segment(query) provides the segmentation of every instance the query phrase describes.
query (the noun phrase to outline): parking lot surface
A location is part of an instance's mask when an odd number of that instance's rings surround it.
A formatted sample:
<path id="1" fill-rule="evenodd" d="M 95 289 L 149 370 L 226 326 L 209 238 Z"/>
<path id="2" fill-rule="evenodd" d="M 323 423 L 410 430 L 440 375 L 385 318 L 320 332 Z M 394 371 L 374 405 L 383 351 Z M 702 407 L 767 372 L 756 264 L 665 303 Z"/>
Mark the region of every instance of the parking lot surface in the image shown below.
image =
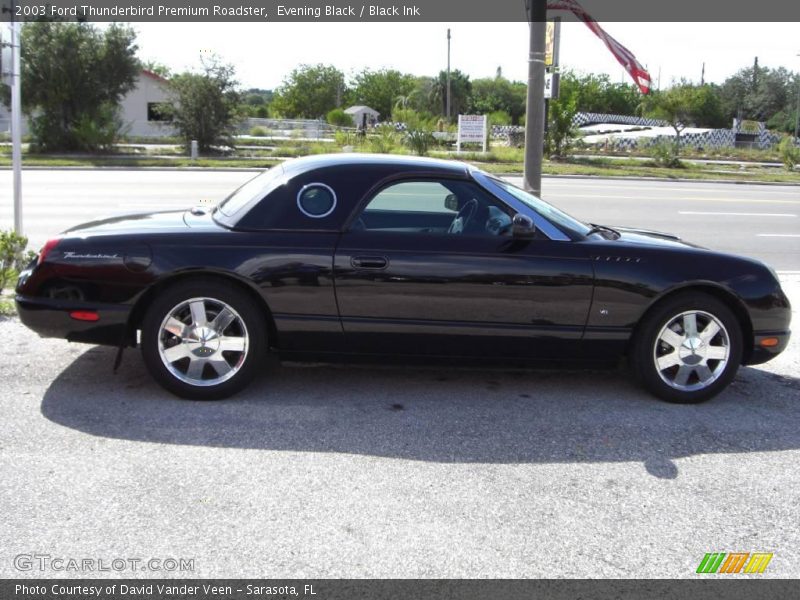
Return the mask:
<path id="1" fill-rule="evenodd" d="M 692 577 L 705 552 L 771 552 L 775 555 L 762 577 L 800 577 L 800 343 L 796 337 L 785 354 L 764 366 L 742 369 L 730 390 L 698 407 L 663 404 L 636 387 L 622 371 L 532 371 L 445 367 L 399 367 L 272 364 L 254 386 L 231 400 L 215 403 L 180 401 L 160 389 L 146 373 L 138 351 L 128 350 L 118 374 L 111 374 L 115 350 L 39 338 L 11 317 L 0 321 L 5 358 L 0 365 L 2 428 L 0 435 L 0 577 L 507 577 Z M 192 572 L 135 569 L 83 572 L 15 568 L 15 556 L 38 554 L 67 559 L 194 559 Z M 799 324 L 800 274 L 783 276 Z"/>

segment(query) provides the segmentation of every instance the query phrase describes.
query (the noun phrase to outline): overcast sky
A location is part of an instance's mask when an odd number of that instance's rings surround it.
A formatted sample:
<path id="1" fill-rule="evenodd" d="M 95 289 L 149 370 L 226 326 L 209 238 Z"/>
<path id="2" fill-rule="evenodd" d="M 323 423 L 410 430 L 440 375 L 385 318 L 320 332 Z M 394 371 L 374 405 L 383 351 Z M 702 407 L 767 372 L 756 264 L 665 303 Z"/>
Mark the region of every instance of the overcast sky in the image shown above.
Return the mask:
<path id="1" fill-rule="evenodd" d="M 215 52 L 236 66 L 238 77 L 245 87 L 275 88 L 297 64 L 322 62 L 335 65 L 349 74 L 364 68 L 393 68 L 418 75 L 432 75 L 446 67 L 446 29 L 452 29 L 451 65 L 475 78 L 494 76 L 498 65 L 510 79 L 525 80 L 527 75 L 528 24 L 524 23 L 483 24 L 479 23 L 202 23 L 136 23 L 141 58 L 159 60 L 175 70 L 197 67 L 201 52 Z M 757 55 L 762 66 L 779 67 L 800 71 L 800 37 L 795 23 L 603 23 L 606 30 L 631 50 L 650 71 L 655 88 L 660 77 L 662 87 L 682 77 L 699 82 L 704 61 L 706 82 L 720 82 L 740 68 L 751 65 Z M 628 80 L 622 69 L 600 41 L 582 23 L 565 23 L 562 28 L 561 66 L 581 71 L 608 73 L 614 81 Z"/>

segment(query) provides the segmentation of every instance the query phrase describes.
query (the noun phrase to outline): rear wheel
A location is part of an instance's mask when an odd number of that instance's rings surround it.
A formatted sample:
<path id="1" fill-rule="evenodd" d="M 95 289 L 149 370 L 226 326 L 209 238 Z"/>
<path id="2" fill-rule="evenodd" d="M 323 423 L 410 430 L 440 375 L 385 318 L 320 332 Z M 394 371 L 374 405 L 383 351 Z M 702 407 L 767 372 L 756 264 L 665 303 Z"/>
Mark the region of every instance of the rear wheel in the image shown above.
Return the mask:
<path id="1" fill-rule="evenodd" d="M 718 299 L 699 291 L 677 295 L 665 301 L 646 316 L 637 333 L 630 358 L 635 375 L 648 390 L 663 400 L 678 403 L 697 403 L 710 399 L 728 386 L 735 376 L 742 357 L 742 336 L 740 324 L 731 310 Z"/>
<path id="2" fill-rule="evenodd" d="M 148 309 L 142 327 L 142 352 L 145 363 L 152 376 L 166 389 L 179 396 L 192 399 L 209 400 L 225 398 L 241 390 L 253 380 L 266 353 L 267 331 L 262 310 L 248 295 L 234 287 L 225 287 L 219 280 L 197 279 L 177 284 L 158 297 Z"/>

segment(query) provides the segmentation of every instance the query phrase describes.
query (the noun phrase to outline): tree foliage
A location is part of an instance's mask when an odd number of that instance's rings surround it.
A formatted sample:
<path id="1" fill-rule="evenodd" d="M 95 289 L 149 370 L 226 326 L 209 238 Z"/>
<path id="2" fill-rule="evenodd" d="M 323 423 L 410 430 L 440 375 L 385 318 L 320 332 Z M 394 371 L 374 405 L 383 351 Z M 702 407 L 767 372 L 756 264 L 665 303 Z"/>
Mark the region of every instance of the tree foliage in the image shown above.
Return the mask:
<path id="1" fill-rule="evenodd" d="M 478 114 L 493 113 L 501 111 L 509 115 L 513 124 L 518 124 L 526 109 L 526 84 L 519 82 L 512 82 L 499 75 L 493 78 L 475 79 L 472 83 L 472 93 L 470 99 L 470 111 Z"/>
<path id="2" fill-rule="evenodd" d="M 315 65 L 302 65 L 291 72 L 284 80 L 282 84 L 275 94 L 271 105 L 273 113 L 289 118 L 322 118 L 331 110 L 341 106 L 347 91 L 344 74 L 333 66 L 321 64 Z"/>
<path id="3" fill-rule="evenodd" d="M 414 90 L 416 78 L 411 75 L 404 74 L 396 70 L 387 69 L 375 71 L 365 69 L 354 76 L 348 96 L 348 100 L 351 104 L 366 105 L 378 111 L 381 119 L 388 119 L 397 100 L 406 97 Z"/>
<path id="4" fill-rule="evenodd" d="M 472 84 L 468 76 L 457 69 L 450 72 L 450 118 L 456 120 L 458 115 L 468 113 L 469 102 L 472 91 Z M 447 108 L 447 72 L 443 70 L 432 82 L 428 96 L 430 101 L 431 112 L 436 115 L 446 116 Z"/>
<path id="5" fill-rule="evenodd" d="M 679 155 L 681 132 L 688 126 L 711 125 L 716 121 L 722 119 L 720 101 L 712 86 L 696 86 L 683 81 L 665 90 L 654 92 L 646 98 L 642 105 L 644 111 L 648 116 L 666 121 L 675 130 L 674 151 L 675 156 Z"/>
<path id="6" fill-rule="evenodd" d="M 574 98 L 577 110 L 583 112 L 591 112 L 607 114 L 633 115 L 641 101 L 641 95 L 635 86 L 622 83 L 612 83 L 606 74 L 577 74 L 571 71 L 565 71 L 560 78 L 560 93 Z"/>
<path id="7" fill-rule="evenodd" d="M 241 117 L 239 110 L 241 96 L 238 90 L 234 66 L 223 64 L 216 56 L 204 61 L 202 73 L 186 72 L 176 76 L 169 82 L 173 102 L 169 115 L 176 130 L 187 146 L 193 140 L 197 140 L 200 151 L 208 152 L 215 146 L 228 146 L 233 145 L 232 137 L 235 132 L 235 128 Z"/>
<path id="8" fill-rule="evenodd" d="M 114 141 L 122 125 L 117 110 L 121 98 L 134 87 L 140 66 L 136 58 L 135 32 L 129 27 L 113 24 L 103 30 L 86 23 L 43 22 L 30 22 L 23 26 L 21 42 L 23 109 L 30 118 L 31 130 L 36 143 L 43 150 L 96 150 Z"/>
<path id="9" fill-rule="evenodd" d="M 772 69 L 756 65 L 741 70 L 726 80 L 721 87 L 720 94 L 724 112 L 731 119 L 735 117 L 748 120 L 767 121 L 778 113 L 784 111 L 793 112 L 791 106 L 798 77 L 784 68 Z"/>

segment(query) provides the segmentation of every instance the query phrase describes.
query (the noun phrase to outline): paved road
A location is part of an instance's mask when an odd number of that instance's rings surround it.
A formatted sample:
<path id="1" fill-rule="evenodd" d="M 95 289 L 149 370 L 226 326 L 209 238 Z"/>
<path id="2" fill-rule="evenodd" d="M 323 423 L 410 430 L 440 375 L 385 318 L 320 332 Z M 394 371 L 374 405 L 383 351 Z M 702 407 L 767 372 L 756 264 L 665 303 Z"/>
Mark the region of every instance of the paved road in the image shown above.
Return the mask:
<path id="1" fill-rule="evenodd" d="M 800 569 L 800 346 L 796 338 L 784 355 L 763 367 L 742 369 L 731 388 L 709 403 L 698 406 L 669 406 L 646 395 L 619 372 L 528 372 L 473 369 L 295 366 L 271 367 L 253 387 L 230 401 L 215 403 L 181 402 L 161 390 L 148 378 L 137 351 L 128 352 L 118 375 L 110 374 L 114 350 L 40 339 L 13 320 L 0 320 L 4 357 L 0 364 L 0 415 L 0 577 L 81 576 L 82 572 L 15 571 L 12 560 L 18 554 L 46 553 L 57 558 L 195 559 L 195 571 L 165 575 L 207 577 L 693 577 L 705 552 L 773 551 L 774 557 L 763 577 L 799 577 Z M 784 283 L 795 307 L 800 307 L 800 275 L 792 275 Z M 126 570 L 119 575 L 147 577 L 164 573 Z M 115 576 L 114 571 L 82 575 Z"/>
<path id="2" fill-rule="evenodd" d="M 610 225 L 635 226 L 677 233 L 686 239 L 705 246 L 760 258 L 779 270 L 800 271 L 800 187 L 558 178 L 544 178 L 544 197 L 580 219 Z M 105 215 L 190 206 L 201 199 L 218 201 L 253 174 L 249 172 L 190 171 L 55 170 L 32 170 L 24 172 L 25 229 L 35 247 L 41 245 L 48 236 L 72 225 Z M 11 199 L 11 172 L 0 170 L 0 229 L 12 224 Z M 513 183 L 521 183 L 521 178 L 510 178 Z"/>

